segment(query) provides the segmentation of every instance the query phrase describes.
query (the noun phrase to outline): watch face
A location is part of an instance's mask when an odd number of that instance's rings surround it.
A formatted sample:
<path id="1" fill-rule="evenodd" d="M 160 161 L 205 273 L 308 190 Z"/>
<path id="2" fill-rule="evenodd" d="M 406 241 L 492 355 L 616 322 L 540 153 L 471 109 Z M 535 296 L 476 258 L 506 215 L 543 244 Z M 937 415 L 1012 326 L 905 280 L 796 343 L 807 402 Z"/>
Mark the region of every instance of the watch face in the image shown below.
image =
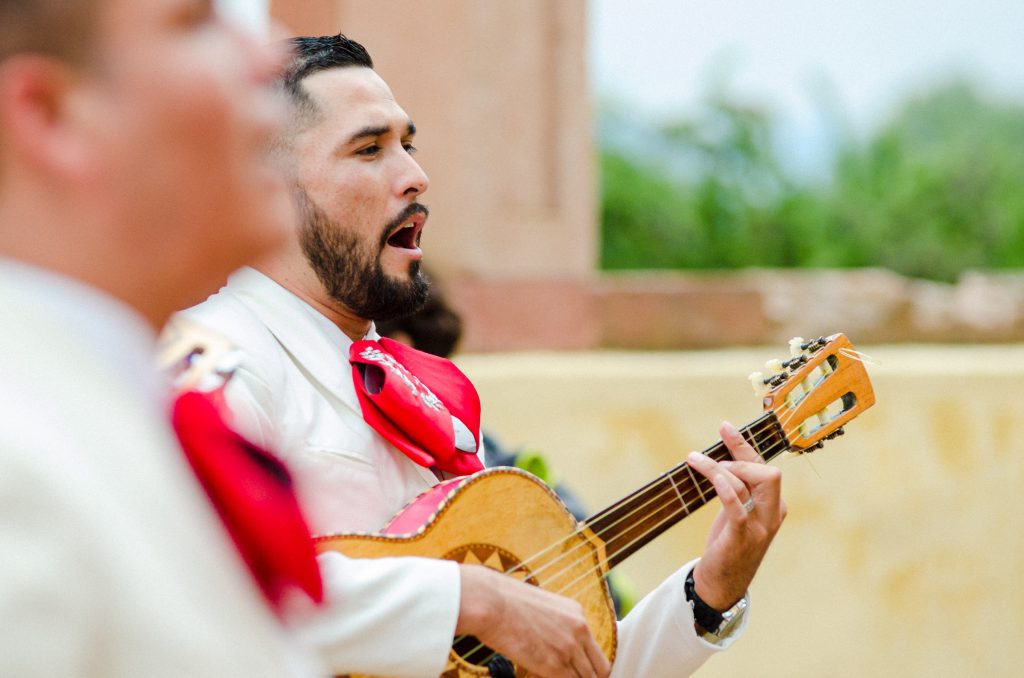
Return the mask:
<path id="1" fill-rule="evenodd" d="M 747 600 L 745 595 L 734 606 L 722 613 L 722 621 L 714 632 L 714 635 L 721 637 L 728 634 L 734 626 L 738 623 L 747 607 Z"/>

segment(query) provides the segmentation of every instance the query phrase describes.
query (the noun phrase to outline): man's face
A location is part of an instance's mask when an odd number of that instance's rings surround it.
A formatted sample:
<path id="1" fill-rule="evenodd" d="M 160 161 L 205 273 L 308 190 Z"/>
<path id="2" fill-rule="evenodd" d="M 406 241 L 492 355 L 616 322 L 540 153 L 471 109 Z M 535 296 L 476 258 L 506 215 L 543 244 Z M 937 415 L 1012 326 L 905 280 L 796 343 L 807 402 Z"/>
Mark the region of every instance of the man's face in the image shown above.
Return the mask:
<path id="1" fill-rule="evenodd" d="M 372 70 L 361 66 L 324 70 L 304 78 L 303 85 L 319 112 L 295 137 L 293 146 L 298 191 L 305 218 L 299 237 L 307 260 L 334 301 L 339 302 L 363 318 L 381 320 L 409 313 L 419 307 L 427 297 L 427 284 L 420 272 L 420 233 L 427 219 L 427 209 L 416 200 L 428 187 L 428 178 L 412 157 L 414 129 L 408 116 L 398 105 L 386 83 Z"/>
<path id="2" fill-rule="evenodd" d="M 90 118 L 96 148 L 104 149 L 91 179 L 98 194 L 112 196 L 108 217 L 136 226 L 121 245 L 142 255 L 160 252 L 153 264 L 168 268 L 168 296 L 175 285 L 209 292 L 230 271 L 283 241 L 296 217 L 283 174 L 271 159 L 270 142 L 279 132 L 286 108 L 273 83 L 285 53 L 230 25 L 218 16 L 210 0 L 110 0 L 100 3 L 97 55 L 89 67 L 90 78 L 83 87 L 82 104 Z"/>

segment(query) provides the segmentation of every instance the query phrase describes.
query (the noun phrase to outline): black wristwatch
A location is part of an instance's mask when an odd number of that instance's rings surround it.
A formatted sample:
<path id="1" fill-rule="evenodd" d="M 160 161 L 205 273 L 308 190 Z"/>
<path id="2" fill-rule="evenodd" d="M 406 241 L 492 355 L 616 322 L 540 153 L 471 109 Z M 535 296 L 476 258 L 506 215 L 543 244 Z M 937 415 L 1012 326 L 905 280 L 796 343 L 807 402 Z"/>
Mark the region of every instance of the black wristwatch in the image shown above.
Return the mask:
<path id="1" fill-rule="evenodd" d="M 684 589 L 687 600 L 692 608 L 695 622 L 705 633 L 718 639 L 728 634 L 739 620 L 746 609 L 748 604 L 746 595 L 734 605 L 727 610 L 721 612 L 713 608 L 703 601 L 696 593 L 693 572 L 692 568 L 685 581 Z"/>

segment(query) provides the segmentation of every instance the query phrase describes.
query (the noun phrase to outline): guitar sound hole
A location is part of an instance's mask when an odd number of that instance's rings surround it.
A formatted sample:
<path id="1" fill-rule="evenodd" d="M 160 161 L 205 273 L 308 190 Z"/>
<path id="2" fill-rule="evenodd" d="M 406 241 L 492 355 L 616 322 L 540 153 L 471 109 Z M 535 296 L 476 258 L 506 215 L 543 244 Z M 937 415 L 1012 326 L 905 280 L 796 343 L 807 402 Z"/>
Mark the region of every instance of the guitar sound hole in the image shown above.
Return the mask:
<path id="1" fill-rule="evenodd" d="M 471 543 L 462 545 L 443 555 L 443 558 L 465 564 L 475 564 L 484 566 L 533 585 L 537 583 L 528 567 L 524 565 L 519 557 L 507 550 L 493 544 Z M 460 636 L 455 639 L 452 648 L 455 654 L 470 665 L 489 668 L 491 675 L 498 678 L 515 675 L 511 663 L 501 655 L 474 636 Z"/>

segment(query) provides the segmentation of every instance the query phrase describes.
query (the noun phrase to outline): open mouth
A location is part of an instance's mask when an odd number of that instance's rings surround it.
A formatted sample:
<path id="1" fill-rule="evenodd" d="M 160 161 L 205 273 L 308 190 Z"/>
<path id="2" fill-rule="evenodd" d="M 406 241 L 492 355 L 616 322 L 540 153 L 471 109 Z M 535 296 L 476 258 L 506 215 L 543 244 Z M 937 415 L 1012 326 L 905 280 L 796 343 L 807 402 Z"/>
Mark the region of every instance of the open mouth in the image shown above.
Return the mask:
<path id="1" fill-rule="evenodd" d="M 418 249 L 421 231 L 424 224 L 424 219 L 422 215 L 417 215 L 409 221 L 400 226 L 395 232 L 390 235 L 386 241 L 388 245 L 398 248 L 411 250 Z"/>

